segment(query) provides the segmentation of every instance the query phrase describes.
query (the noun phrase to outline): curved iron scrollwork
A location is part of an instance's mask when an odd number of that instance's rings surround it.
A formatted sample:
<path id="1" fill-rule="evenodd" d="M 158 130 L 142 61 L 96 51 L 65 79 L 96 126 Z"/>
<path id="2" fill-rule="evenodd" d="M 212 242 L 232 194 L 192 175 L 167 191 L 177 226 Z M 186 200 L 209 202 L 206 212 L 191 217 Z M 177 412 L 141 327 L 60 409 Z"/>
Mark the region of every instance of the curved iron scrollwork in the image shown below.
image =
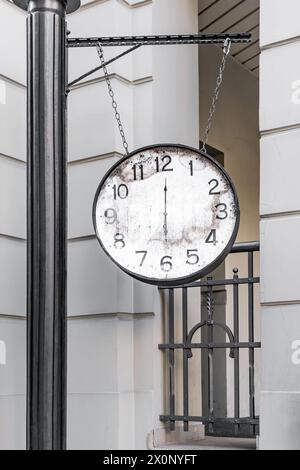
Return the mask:
<path id="1" fill-rule="evenodd" d="M 187 351 L 187 355 L 188 359 L 193 357 L 192 348 L 192 339 L 195 333 L 200 329 L 205 326 L 216 326 L 223 329 L 226 333 L 230 341 L 229 343 L 231 344 L 235 343 L 234 336 L 231 330 L 227 325 L 216 322 L 213 320 L 209 321 L 206 321 L 200 322 L 193 327 L 188 335 L 186 345 L 185 347 Z M 229 355 L 231 359 L 235 357 L 235 348 L 233 347 L 229 349 L 231 350 Z M 206 346 L 204 343 L 199 343 L 205 346 L 209 349 L 214 346 L 209 344 L 209 342 Z"/>

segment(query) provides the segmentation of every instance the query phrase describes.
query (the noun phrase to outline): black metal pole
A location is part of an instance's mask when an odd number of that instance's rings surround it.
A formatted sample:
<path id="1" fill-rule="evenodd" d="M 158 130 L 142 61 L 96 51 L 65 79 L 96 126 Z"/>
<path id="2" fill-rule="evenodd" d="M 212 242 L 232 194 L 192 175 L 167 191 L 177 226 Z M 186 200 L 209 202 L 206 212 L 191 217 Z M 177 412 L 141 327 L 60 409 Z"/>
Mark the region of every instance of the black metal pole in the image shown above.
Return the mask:
<path id="1" fill-rule="evenodd" d="M 66 200 L 66 55 L 66 33 L 65 18 L 67 6 L 67 0 L 15 0 L 16 4 L 28 10 L 27 27 L 27 118 L 28 137 L 27 150 L 28 160 L 27 183 L 27 354 L 27 449 L 62 449 L 66 448 Z M 68 1 L 68 7 L 75 10 L 81 2 L 75 1 Z"/>

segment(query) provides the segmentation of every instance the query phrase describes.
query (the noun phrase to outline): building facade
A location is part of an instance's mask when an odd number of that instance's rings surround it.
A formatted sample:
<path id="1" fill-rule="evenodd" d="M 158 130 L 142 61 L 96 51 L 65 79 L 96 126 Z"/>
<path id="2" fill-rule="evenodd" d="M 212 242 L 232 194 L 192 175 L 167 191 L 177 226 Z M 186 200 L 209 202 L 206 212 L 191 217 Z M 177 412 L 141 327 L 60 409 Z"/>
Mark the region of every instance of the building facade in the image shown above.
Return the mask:
<path id="1" fill-rule="evenodd" d="M 246 0 L 242 1 L 182 0 L 95 0 L 82 2 L 81 8 L 67 18 L 71 37 L 242 31 L 253 33 L 251 46 L 234 46 L 228 61 L 209 145 L 220 155 L 237 188 L 241 209 L 241 224 L 237 242 L 261 240 L 260 256 L 255 254 L 255 273 L 260 271 L 261 285 L 255 292 L 255 335 L 261 339 L 262 346 L 256 365 L 257 412 L 260 416 L 259 449 L 300 449 L 300 318 L 298 314 L 300 288 L 297 273 L 299 254 L 297 239 L 299 220 L 297 172 L 297 141 L 299 134 L 300 99 L 299 24 L 300 6 L 298 0 Z M 166 336 L 166 296 L 155 287 L 144 285 L 130 278 L 115 267 L 100 249 L 93 230 L 91 212 L 95 191 L 103 175 L 122 155 L 123 151 L 104 77 L 101 72 L 70 88 L 68 102 L 68 449 L 140 449 L 163 446 L 171 442 L 182 443 L 203 439 L 205 429 L 195 422 L 185 434 L 179 424 L 175 432 L 169 432 L 159 418 L 166 410 L 167 380 L 164 354 L 158 348 Z M 25 447 L 26 303 L 26 13 L 7 0 L 0 0 L 0 345 L 0 449 L 20 449 Z M 130 149 L 157 143 L 179 143 L 198 148 L 203 135 L 221 56 L 221 49 L 216 46 L 149 46 L 141 48 L 110 66 L 109 71 Z M 98 65 L 99 60 L 95 48 L 69 49 L 69 81 Z M 201 407 L 201 357 L 196 355 L 190 370 L 191 383 L 189 400 L 196 415 Z M 249 386 L 246 359 L 242 354 L 240 386 L 245 393 L 240 405 L 241 417 L 248 414 L 247 390 Z M 220 358 L 226 368 L 227 414 L 233 413 L 232 387 L 234 379 L 230 358 Z M 220 291 L 218 305 L 227 324 L 233 324 L 231 299 L 228 293 Z M 230 255 L 222 268 L 224 278 L 232 277 L 232 269 L 238 264 L 240 271 L 245 272 L 245 261 L 238 255 Z M 191 325 L 201 319 L 201 295 L 194 293 L 188 317 Z M 246 318 L 241 308 L 241 336 L 247 336 Z M 180 359 L 176 393 L 181 398 Z M 107 59 L 121 51 L 106 48 L 104 52 Z M 246 295 L 241 291 L 241 303 L 246 302 Z M 180 305 L 180 297 L 176 297 L 175 306 Z"/>

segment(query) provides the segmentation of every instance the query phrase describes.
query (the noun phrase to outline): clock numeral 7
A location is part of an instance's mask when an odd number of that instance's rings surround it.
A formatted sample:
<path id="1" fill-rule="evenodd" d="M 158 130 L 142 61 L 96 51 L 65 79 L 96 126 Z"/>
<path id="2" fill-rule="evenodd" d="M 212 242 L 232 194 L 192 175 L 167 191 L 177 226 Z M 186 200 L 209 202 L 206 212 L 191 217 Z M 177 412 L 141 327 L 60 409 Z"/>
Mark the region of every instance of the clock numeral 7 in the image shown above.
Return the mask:
<path id="1" fill-rule="evenodd" d="M 205 243 L 210 244 L 210 243 L 215 245 L 219 242 L 217 240 L 216 229 L 213 229 L 208 236 L 205 242 Z"/>
<path id="2" fill-rule="evenodd" d="M 128 197 L 129 193 L 128 187 L 124 184 L 122 184 L 118 186 L 116 185 L 113 186 L 114 196 L 115 201 L 118 197 L 121 199 L 125 199 Z"/>
<path id="3" fill-rule="evenodd" d="M 124 238 L 125 238 L 123 234 L 117 233 L 116 233 L 114 237 L 114 244 L 115 248 L 119 248 L 120 249 L 124 248 L 126 244 L 125 243 Z"/>
<path id="4" fill-rule="evenodd" d="M 146 258 L 148 252 L 146 251 L 136 251 L 136 254 L 141 254 L 142 256 L 143 254 L 142 259 L 139 266 L 142 267 Z"/>
<path id="5" fill-rule="evenodd" d="M 195 265 L 199 263 L 199 257 L 196 253 L 198 252 L 198 249 L 190 249 L 186 251 L 188 252 L 187 253 L 188 261 L 187 259 L 186 264 Z"/>
<path id="6" fill-rule="evenodd" d="M 169 272 L 173 269 L 172 258 L 171 256 L 164 256 L 161 260 L 160 267 L 161 265 L 161 269 L 165 272 Z"/>

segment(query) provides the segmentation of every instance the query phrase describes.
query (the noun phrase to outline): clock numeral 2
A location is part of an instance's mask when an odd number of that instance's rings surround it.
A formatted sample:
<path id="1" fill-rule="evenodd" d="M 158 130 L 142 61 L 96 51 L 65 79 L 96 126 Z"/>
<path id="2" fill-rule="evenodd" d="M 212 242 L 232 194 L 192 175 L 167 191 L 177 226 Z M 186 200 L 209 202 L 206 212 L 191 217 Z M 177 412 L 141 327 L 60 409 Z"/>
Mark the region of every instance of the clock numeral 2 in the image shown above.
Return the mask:
<path id="1" fill-rule="evenodd" d="M 141 254 L 142 256 L 143 254 L 142 259 L 139 266 L 142 267 L 146 258 L 148 252 L 146 251 L 136 251 L 136 254 Z"/>
<path id="2" fill-rule="evenodd" d="M 133 167 L 134 175 L 134 180 L 136 181 L 138 178 L 138 172 L 137 167 L 140 171 L 140 179 L 143 180 L 144 178 L 144 173 L 143 166 L 142 164 L 138 165 L 135 164 Z"/>
<path id="3" fill-rule="evenodd" d="M 161 269 L 165 272 L 169 272 L 173 269 L 172 258 L 171 256 L 164 256 L 161 260 L 160 267 L 161 265 Z"/>
<path id="4" fill-rule="evenodd" d="M 195 265 L 199 263 L 199 257 L 196 253 L 198 252 L 198 249 L 189 249 L 191 250 L 187 250 L 187 255 L 188 261 L 187 259 L 186 264 Z"/>
<path id="5" fill-rule="evenodd" d="M 121 249 L 125 247 L 124 235 L 119 233 L 116 233 L 114 237 L 114 244 L 115 248 L 119 248 Z"/>
<path id="6" fill-rule="evenodd" d="M 175 171 L 172 169 L 167 167 L 172 163 L 172 158 L 169 156 L 165 156 L 161 158 L 161 160 L 164 164 L 161 170 L 162 172 L 173 171 Z M 156 168 L 158 174 L 160 171 L 160 162 L 159 157 L 156 157 L 155 162 L 156 160 Z"/>
<path id="7" fill-rule="evenodd" d="M 216 209 L 218 209 L 220 208 L 218 215 L 215 217 L 220 220 L 224 220 L 227 219 L 228 215 L 227 209 L 227 205 L 221 203 L 216 206 Z M 222 216 L 220 215 L 223 214 Z"/>
<path id="8" fill-rule="evenodd" d="M 126 199 L 128 196 L 129 192 L 128 187 L 124 184 L 122 184 L 118 186 L 116 185 L 113 186 L 114 196 L 115 201 L 116 200 L 118 196 L 121 199 Z"/>
<path id="9" fill-rule="evenodd" d="M 219 181 L 215 179 L 212 179 L 209 183 L 210 187 L 211 185 L 215 185 L 210 189 L 209 194 L 210 195 L 219 195 L 222 193 L 214 191 L 219 187 Z"/>
<path id="10" fill-rule="evenodd" d="M 208 236 L 205 242 L 205 243 L 209 244 L 211 243 L 215 245 L 218 243 L 216 233 L 216 229 L 213 229 Z"/>

